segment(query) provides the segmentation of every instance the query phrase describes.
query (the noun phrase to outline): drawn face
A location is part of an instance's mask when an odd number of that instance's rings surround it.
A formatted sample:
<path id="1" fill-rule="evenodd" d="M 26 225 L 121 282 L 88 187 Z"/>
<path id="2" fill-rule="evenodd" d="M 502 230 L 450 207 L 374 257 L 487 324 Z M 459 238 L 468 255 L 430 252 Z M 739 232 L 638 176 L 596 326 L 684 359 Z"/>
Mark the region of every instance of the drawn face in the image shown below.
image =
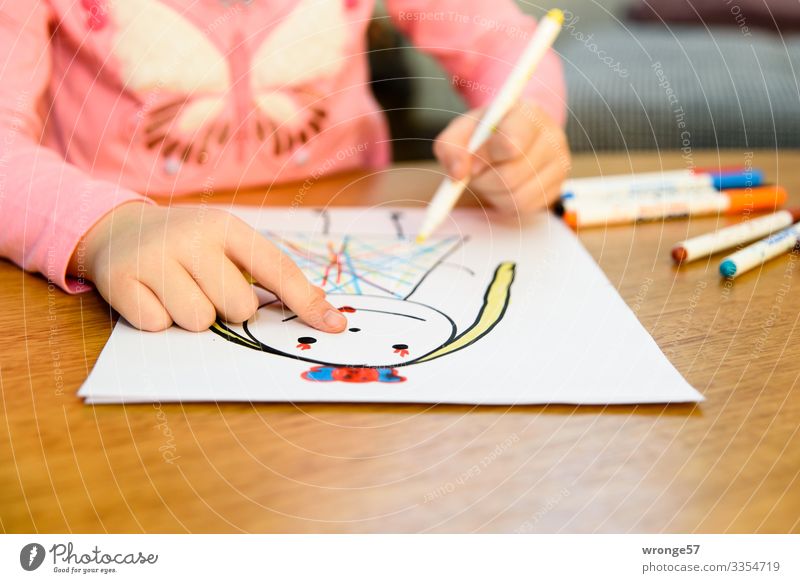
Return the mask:
<path id="1" fill-rule="evenodd" d="M 410 363 L 438 349 L 454 337 L 456 326 L 446 315 L 431 307 L 411 301 L 367 295 L 329 294 L 327 299 L 348 318 L 347 330 L 339 334 L 330 334 L 318 331 L 304 324 L 295 314 L 279 303 L 263 306 L 257 312 L 244 326 L 245 332 L 254 340 L 276 353 L 316 363 L 344 367 L 395 367 Z"/>

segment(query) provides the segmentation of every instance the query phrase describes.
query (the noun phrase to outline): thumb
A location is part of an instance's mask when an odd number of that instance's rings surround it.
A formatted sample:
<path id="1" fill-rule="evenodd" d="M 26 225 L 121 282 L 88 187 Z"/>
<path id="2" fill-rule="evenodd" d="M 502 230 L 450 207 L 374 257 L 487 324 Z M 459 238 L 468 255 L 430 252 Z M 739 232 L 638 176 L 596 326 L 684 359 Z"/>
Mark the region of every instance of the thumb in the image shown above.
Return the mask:
<path id="1" fill-rule="evenodd" d="M 468 150 L 468 144 L 480 117 L 480 112 L 473 111 L 457 117 L 439 134 L 434 144 L 434 154 L 450 177 L 457 180 L 463 179 L 476 171 L 476 161 Z"/>

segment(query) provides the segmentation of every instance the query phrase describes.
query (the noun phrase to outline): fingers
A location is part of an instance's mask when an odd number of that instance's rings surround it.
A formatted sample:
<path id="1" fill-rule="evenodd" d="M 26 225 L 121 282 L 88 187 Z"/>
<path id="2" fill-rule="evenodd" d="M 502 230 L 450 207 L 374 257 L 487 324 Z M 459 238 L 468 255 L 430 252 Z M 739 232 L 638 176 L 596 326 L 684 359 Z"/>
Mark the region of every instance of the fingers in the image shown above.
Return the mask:
<path id="1" fill-rule="evenodd" d="M 221 248 L 217 256 L 209 257 L 199 265 L 192 269 L 192 275 L 200 288 L 214 306 L 217 312 L 225 321 L 233 323 L 240 323 L 250 318 L 258 308 L 258 300 L 253 289 L 233 262 L 224 255 Z"/>
<path id="2" fill-rule="evenodd" d="M 482 148 L 485 156 L 491 164 L 498 164 L 509 161 L 522 156 L 529 151 L 542 132 L 541 126 L 534 123 L 532 111 L 518 105 L 512 108 L 499 124 Z"/>
<path id="3" fill-rule="evenodd" d="M 560 127 L 552 125 L 545 125 L 527 151 L 526 156 L 532 163 L 540 165 L 542 167 L 555 163 L 561 168 L 565 179 L 571 167 L 571 160 L 568 142 L 565 133 Z"/>
<path id="4" fill-rule="evenodd" d="M 535 106 L 520 105 L 512 109 L 478 154 L 486 158 L 489 166 L 480 173 L 473 176 L 470 185 L 481 197 L 503 213 L 526 213 L 543 208 L 555 200 L 570 167 L 569 148 L 563 131 Z"/>
<path id="5" fill-rule="evenodd" d="M 437 139 L 433 149 L 448 174 L 457 180 L 471 175 L 470 187 L 487 198 L 497 200 L 497 194 L 504 192 L 517 192 L 524 188 L 529 192 L 528 182 L 550 165 L 553 160 L 560 160 L 566 169 L 569 165 L 569 151 L 563 131 L 535 105 L 520 103 L 513 107 L 506 115 L 484 145 L 471 155 L 466 149 L 482 112 L 476 110 L 453 120 Z M 498 206 L 507 210 L 514 208 L 514 201 L 498 202 Z M 542 206 L 539 201 L 535 206 Z"/>
<path id="6" fill-rule="evenodd" d="M 555 200 L 560 192 L 560 188 L 565 176 L 565 170 L 557 161 L 553 161 L 542 170 L 536 172 L 513 190 L 497 190 L 485 192 L 482 196 L 485 200 L 499 211 L 508 214 L 526 214 L 544 208 Z"/>
<path id="7" fill-rule="evenodd" d="M 452 178 L 458 180 L 478 171 L 472 156 L 467 149 L 468 143 L 476 126 L 481 112 L 478 111 L 456 117 L 435 140 L 433 149 L 435 155 L 444 168 L 446 173 Z"/>
<path id="8" fill-rule="evenodd" d="M 191 331 L 201 331 L 210 327 L 216 319 L 216 312 L 214 306 L 206 296 L 195 281 L 180 263 L 170 262 L 157 272 L 144 275 L 142 283 L 149 287 L 161 303 L 174 322 L 184 329 Z"/>
<path id="9" fill-rule="evenodd" d="M 532 160 L 527 157 L 520 157 L 504 163 L 488 167 L 470 180 L 470 187 L 483 195 L 494 195 L 503 194 L 507 196 L 521 187 L 536 176 L 536 168 Z"/>
<path id="10" fill-rule="evenodd" d="M 261 284 L 274 293 L 301 319 L 313 327 L 326 332 L 342 332 L 347 324 L 346 318 L 326 300 L 324 292 L 319 288 L 311 284 L 299 268 L 285 255 L 255 231 L 243 223 L 232 224 L 226 240 L 226 253 L 239 267 L 246 270 Z"/>
<path id="11" fill-rule="evenodd" d="M 568 170 L 563 164 L 561 160 L 555 159 L 539 175 L 539 181 L 541 185 L 541 191 L 544 195 L 538 206 L 549 206 L 557 201 L 561 193 L 562 185 L 567 176 Z"/>
<path id="12" fill-rule="evenodd" d="M 120 278 L 114 280 L 109 289 L 98 284 L 98 288 L 103 296 L 120 314 L 126 320 L 135 327 L 142 330 L 154 332 L 163 330 L 171 326 L 173 321 L 162 304 L 153 292 L 138 280 L 131 278 Z"/>

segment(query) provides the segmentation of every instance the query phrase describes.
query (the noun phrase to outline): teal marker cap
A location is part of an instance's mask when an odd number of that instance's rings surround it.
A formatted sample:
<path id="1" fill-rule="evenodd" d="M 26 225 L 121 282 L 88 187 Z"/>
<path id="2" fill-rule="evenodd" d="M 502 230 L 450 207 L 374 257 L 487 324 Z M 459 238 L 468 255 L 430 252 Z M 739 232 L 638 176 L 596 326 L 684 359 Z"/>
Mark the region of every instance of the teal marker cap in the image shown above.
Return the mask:
<path id="1" fill-rule="evenodd" d="M 730 277 L 734 276 L 737 270 L 737 266 L 733 261 L 729 260 L 724 260 L 719 267 L 720 274 L 724 277 Z"/>

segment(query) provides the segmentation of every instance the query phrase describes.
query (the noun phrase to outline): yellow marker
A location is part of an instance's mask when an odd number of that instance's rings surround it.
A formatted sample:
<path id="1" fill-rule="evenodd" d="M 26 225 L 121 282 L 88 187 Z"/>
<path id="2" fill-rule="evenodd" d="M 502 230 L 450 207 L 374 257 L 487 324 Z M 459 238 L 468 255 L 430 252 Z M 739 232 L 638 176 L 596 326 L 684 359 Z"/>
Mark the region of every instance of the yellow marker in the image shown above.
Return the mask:
<path id="1" fill-rule="evenodd" d="M 470 154 L 474 154 L 487 140 L 492 132 L 519 98 L 531 76 L 559 34 L 564 18 L 560 10 L 555 9 L 548 12 L 497 95 L 478 123 L 470 139 L 467 149 Z M 459 181 L 454 181 L 448 177 L 443 180 L 433 197 L 416 240 L 417 243 L 423 243 L 447 216 L 457 202 L 468 182 L 469 176 Z"/>

